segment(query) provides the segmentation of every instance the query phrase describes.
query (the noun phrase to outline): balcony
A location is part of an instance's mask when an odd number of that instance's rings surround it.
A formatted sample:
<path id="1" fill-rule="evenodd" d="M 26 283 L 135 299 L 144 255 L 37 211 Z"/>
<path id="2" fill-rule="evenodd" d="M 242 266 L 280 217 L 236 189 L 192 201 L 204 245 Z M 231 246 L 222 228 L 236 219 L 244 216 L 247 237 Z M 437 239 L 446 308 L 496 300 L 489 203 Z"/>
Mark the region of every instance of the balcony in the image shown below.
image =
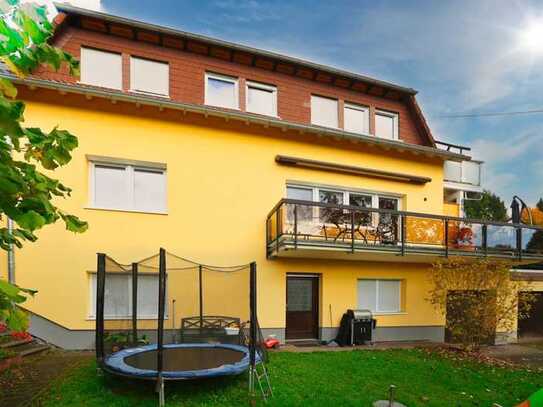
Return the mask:
<path id="1" fill-rule="evenodd" d="M 444 180 L 446 184 L 451 184 L 452 187 L 457 186 L 462 188 L 471 187 L 470 189 L 480 189 L 481 185 L 481 177 L 482 161 L 471 160 L 473 161 L 464 161 L 460 162 L 448 161 L 444 161 Z"/>
<path id="2" fill-rule="evenodd" d="M 543 261 L 543 228 L 518 224 L 500 223 L 428 214 L 340 205 L 289 199 L 282 199 L 269 214 L 266 221 L 267 251 L 268 258 L 286 257 L 291 258 L 316 258 L 329 259 L 431 263 L 438 259 L 451 256 L 480 257 L 509 260 L 517 264 L 526 264 Z"/>

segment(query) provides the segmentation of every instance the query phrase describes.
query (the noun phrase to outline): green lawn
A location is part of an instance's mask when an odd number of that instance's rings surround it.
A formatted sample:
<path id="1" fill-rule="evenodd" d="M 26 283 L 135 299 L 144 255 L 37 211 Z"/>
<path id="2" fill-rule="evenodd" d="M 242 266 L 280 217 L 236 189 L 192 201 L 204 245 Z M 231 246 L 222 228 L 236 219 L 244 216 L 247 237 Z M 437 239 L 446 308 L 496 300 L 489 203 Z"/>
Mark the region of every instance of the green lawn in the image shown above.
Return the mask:
<path id="1" fill-rule="evenodd" d="M 495 402 L 505 406 L 513 406 L 543 386 L 543 373 L 491 367 L 470 362 L 454 361 L 416 349 L 407 350 L 295 353 L 271 353 L 269 368 L 275 395 L 268 406 L 371 406 L 372 401 L 385 397 L 390 383 L 398 386 L 397 399 L 408 406 L 490 406 Z M 43 405 L 47 407 L 58 406 L 98 406 L 102 407 L 141 406 L 156 406 L 157 399 L 151 384 L 96 376 L 95 363 L 91 362 L 79 368 L 54 385 Z M 166 400 L 168 406 L 228 406 L 247 405 L 246 376 L 207 381 L 166 384 Z"/>

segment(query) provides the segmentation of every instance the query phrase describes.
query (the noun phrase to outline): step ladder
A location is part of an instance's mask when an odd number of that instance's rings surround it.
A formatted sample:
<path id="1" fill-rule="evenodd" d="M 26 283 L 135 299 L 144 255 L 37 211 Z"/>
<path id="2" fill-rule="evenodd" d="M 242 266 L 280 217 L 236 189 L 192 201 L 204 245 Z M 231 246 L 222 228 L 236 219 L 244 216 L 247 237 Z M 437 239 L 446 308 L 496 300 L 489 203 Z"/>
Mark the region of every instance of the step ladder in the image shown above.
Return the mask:
<path id="1" fill-rule="evenodd" d="M 249 382 L 249 387 L 251 399 L 251 404 L 254 405 L 256 401 L 255 396 L 255 391 L 256 383 L 258 383 L 258 387 L 261 393 L 263 401 L 267 402 L 269 398 L 273 396 L 273 392 L 265 364 L 264 362 L 259 362 L 261 363 L 257 363 L 255 367 L 250 369 Z"/>

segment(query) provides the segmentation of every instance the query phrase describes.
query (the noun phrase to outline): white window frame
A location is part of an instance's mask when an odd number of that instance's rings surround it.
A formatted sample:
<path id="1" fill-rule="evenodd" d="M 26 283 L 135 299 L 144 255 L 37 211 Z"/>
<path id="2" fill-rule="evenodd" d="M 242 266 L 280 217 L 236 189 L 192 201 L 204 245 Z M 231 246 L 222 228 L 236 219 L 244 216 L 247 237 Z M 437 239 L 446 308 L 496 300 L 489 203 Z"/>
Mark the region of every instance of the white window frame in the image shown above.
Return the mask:
<path id="1" fill-rule="evenodd" d="M 130 163 L 122 163 L 123 160 L 112 159 L 109 161 L 102 159 L 96 160 L 89 157 L 89 202 L 88 209 L 97 209 L 108 210 L 143 213 L 164 214 L 168 213 L 168 207 L 167 172 L 166 168 L 160 168 L 157 166 L 148 166 L 135 164 L 138 162 Z M 128 195 L 128 200 L 129 204 L 125 207 L 124 206 L 116 207 L 110 207 L 97 205 L 95 201 L 95 192 L 96 188 L 95 179 L 95 170 L 96 166 L 102 166 L 123 168 L 127 171 Z M 135 197 L 134 170 L 141 170 L 162 173 L 164 185 L 164 209 L 160 210 L 142 209 L 135 206 Z"/>
<path id="2" fill-rule="evenodd" d="M 379 209 L 379 198 L 393 199 L 397 201 L 398 210 L 402 210 L 401 208 L 402 200 L 400 196 L 368 190 L 359 190 L 351 188 L 321 185 L 310 185 L 302 183 L 291 182 L 287 182 L 286 187 L 290 187 L 304 189 L 313 189 L 313 202 L 320 202 L 320 191 L 322 190 L 341 193 L 343 194 L 343 205 L 349 205 L 349 198 L 350 194 L 357 195 L 366 195 L 372 197 L 372 208 Z M 285 187 L 285 193 L 287 191 Z"/>
<path id="3" fill-rule="evenodd" d="M 96 300 L 97 272 L 89 272 L 89 310 L 87 319 L 92 320 L 96 320 Z M 105 273 L 112 275 L 121 275 L 126 277 L 127 281 L 128 303 L 129 315 L 104 315 L 104 320 L 126 320 L 132 318 L 132 275 L 127 273 Z M 153 320 L 158 319 L 158 306 L 156 315 L 137 315 L 137 320 Z M 164 319 L 168 320 L 168 301 L 165 301 L 165 310 Z M 158 273 L 138 273 L 141 275 L 152 276 L 156 276 L 157 281 L 159 277 Z M 166 278 L 166 288 L 167 286 L 167 276 Z M 158 297 L 158 289 L 157 291 L 157 299 Z"/>
<path id="4" fill-rule="evenodd" d="M 344 103 L 343 127 L 345 131 L 354 132 L 345 128 L 345 110 L 349 109 L 363 112 L 364 118 L 364 128 L 362 132 L 363 133 L 353 132 L 358 134 L 369 135 L 370 117 L 370 110 L 368 106 L 361 105 L 347 102 Z"/>
<path id="5" fill-rule="evenodd" d="M 375 116 L 381 115 L 382 116 L 388 117 L 393 119 L 393 132 L 394 132 L 392 140 L 400 141 L 399 132 L 399 114 L 394 112 L 384 110 L 376 109 L 375 114 Z M 381 137 L 377 134 L 377 130 L 375 128 L 375 136 L 377 137 Z"/>
<path id="6" fill-rule="evenodd" d="M 272 102 L 273 104 L 271 117 L 278 117 L 277 87 L 272 85 L 269 85 L 253 81 L 246 81 L 245 89 L 246 107 L 246 111 L 252 113 L 260 114 L 263 115 L 267 115 L 263 113 L 250 110 L 249 103 L 249 87 L 262 90 L 267 91 L 272 93 Z"/>
<path id="7" fill-rule="evenodd" d="M 210 106 L 214 106 L 222 108 L 228 108 L 236 110 L 240 110 L 239 103 L 239 78 L 220 74 L 209 72 L 205 72 L 205 81 L 204 85 L 205 89 L 205 93 L 204 97 L 205 99 L 204 103 Z M 208 93 L 208 79 L 214 79 L 227 82 L 234 84 L 234 94 L 235 102 L 234 106 L 230 106 L 228 107 L 215 105 L 210 103 Z"/>
<path id="8" fill-rule="evenodd" d="M 315 94 L 311 94 L 310 105 L 310 111 L 311 109 L 310 116 L 311 124 L 314 125 L 328 128 L 339 129 L 339 100 L 336 98 Z M 335 126 L 334 126 L 318 123 L 315 120 L 316 116 L 313 115 L 317 112 L 314 112 L 313 103 L 314 98 L 327 99 L 335 102 L 336 104 L 336 118 L 337 122 Z"/>
<path id="9" fill-rule="evenodd" d="M 401 314 L 405 312 L 402 309 L 402 291 L 403 279 L 387 279 L 365 278 L 359 278 L 357 281 L 357 295 L 358 298 L 358 284 L 361 281 L 375 281 L 376 292 L 375 293 L 375 308 L 371 311 L 375 314 L 379 314 L 383 315 L 390 314 Z M 397 310 L 379 310 L 378 308 L 380 291 L 379 288 L 379 284 L 384 281 L 391 281 L 398 282 L 398 304 L 399 306 Z M 357 308 L 359 306 L 360 302 L 357 297 Z"/>
<path id="10" fill-rule="evenodd" d="M 130 91 L 136 93 L 144 94 L 169 98 L 170 86 L 170 66 L 169 62 L 163 61 L 154 60 L 146 58 L 130 55 Z M 134 88 L 135 82 L 135 69 L 134 65 L 136 60 L 141 60 L 153 63 L 167 65 L 167 82 L 168 84 L 166 93 L 160 93 L 138 89 Z"/>
<path id="11" fill-rule="evenodd" d="M 90 47 L 80 46 L 80 58 L 81 64 L 80 71 L 80 78 L 78 82 L 85 85 L 100 87 L 110 89 L 123 90 L 123 82 L 122 59 L 122 53 L 118 52 L 107 50 Z M 85 72 L 87 68 L 85 67 L 84 58 L 84 52 L 89 51 L 102 53 L 115 55 L 120 58 L 120 65 L 118 74 L 120 74 L 118 86 L 112 86 L 101 84 L 93 83 L 84 79 L 83 76 L 83 72 Z"/>

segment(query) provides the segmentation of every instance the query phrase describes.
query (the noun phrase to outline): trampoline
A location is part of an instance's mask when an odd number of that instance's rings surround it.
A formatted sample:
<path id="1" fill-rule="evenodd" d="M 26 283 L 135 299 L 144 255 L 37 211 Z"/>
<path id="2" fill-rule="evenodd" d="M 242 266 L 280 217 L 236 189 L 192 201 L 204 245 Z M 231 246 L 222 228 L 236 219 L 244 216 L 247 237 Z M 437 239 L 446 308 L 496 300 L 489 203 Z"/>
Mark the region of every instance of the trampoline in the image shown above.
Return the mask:
<path id="1" fill-rule="evenodd" d="M 103 253 L 98 253 L 97 270 L 95 279 L 96 295 L 96 356 L 98 366 L 106 373 L 123 377 L 156 381 L 156 389 L 159 394 L 159 405 L 164 406 L 164 382 L 176 380 L 194 380 L 236 375 L 249 371 L 249 393 L 251 398 L 255 398 L 255 382 L 265 396 L 261 380 L 265 376 L 266 384 L 271 390 L 264 364 L 267 357 L 257 319 L 256 284 L 256 262 L 234 266 L 213 266 L 191 261 L 160 249 L 158 254 L 128 265 L 120 263 Z M 257 366 L 263 373 L 257 374 Z"/>
<path id="2" fill-rule="evenodd" d="M 162 377 L 166 380 L 181 380 L 207 378 L 229 375 L 241 374 L 249 368 L 250 363 L 249 348 L 240 345 L 224 344 L 193 343 L 195 344 L 168 344 L 163 346 L 163 353 L 164 363 L 162 369 Z M 147 345 L 139 347 L 125 349 L 112 354 L 105 359 L 105 367 L 113 373 L 145 379 L 156 379 L 158 373 L 157 368 L 157 345 Z M 260 359 L 257 354 L 257 364 Z"/>

